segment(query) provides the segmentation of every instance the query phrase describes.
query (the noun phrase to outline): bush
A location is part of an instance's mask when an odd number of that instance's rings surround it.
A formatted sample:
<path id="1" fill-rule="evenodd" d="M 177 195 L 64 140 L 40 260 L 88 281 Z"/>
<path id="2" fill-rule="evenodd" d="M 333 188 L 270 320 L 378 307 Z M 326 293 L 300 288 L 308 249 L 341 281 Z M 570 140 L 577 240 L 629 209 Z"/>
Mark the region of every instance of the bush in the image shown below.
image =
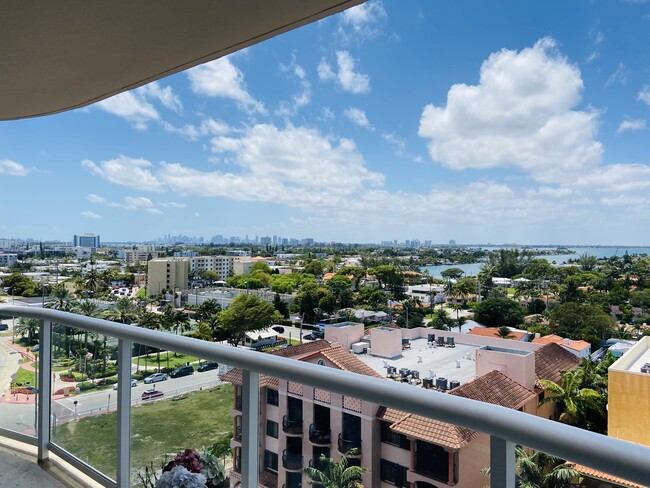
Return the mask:
<path id="1" fill-rule="evenodd" d="M 77 387 L 82 391 L 86 391 L 97 388 L 96 387 L 96 385 L 90 382 L 82 382 L 77 385 Z"/>

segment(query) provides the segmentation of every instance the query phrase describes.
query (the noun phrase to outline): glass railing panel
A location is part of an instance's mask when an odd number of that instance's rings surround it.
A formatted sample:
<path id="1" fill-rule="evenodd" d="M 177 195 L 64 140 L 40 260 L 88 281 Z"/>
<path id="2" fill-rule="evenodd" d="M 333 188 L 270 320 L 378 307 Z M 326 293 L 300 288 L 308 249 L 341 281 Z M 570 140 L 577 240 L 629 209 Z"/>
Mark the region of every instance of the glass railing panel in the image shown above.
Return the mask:
<path id="1" fill-rule="evenodd" d="M 3 398 L 0 404 L 0 427 L 23 434 L 31 436 L 36 436 L 37 414 L 38 409 L 37 404 L 39 358 L 39 321 L 35 319 L 8 317 L 0 321 L 2 325 L 0 332 L 0 388 Z"/>
<path id="2" fill-rule="evenodd" d="M 115 480 L 117 461 L 117 381 L 127 381 L 131 378 L 118 378 L 116 362 L 118 341 L 113 337 L 79 329 L 55 326 L 53 330 L 51 422 L 51 441 L 74 456 L 110 478 Z"/>
<path id="3" fill-rule="evenodd" d="M 220 469 L 224 474 L 232 468 L 231 443 L 235 427 L 235 420 L 232 416 L 235 392 L 233 385 L 219 381 L 220 367 L 208 366 L 208 361 L 172 351 L 160 350 L 151 350 L 140 357 L 132 357 L 133 368 L 139 367 L 142 374 L 147 367 L 142 388 L 135 388 L 131 411 L 131 478 L 133 486 L 141 486 L 144 479 L 160 478 L 163 467 L 175 458 L 177 453 L 190 449 L 197 451 L 203 465 L 207 462 L 216 474 Z M 189 462 L 186 456 L 182 462 Z"/>

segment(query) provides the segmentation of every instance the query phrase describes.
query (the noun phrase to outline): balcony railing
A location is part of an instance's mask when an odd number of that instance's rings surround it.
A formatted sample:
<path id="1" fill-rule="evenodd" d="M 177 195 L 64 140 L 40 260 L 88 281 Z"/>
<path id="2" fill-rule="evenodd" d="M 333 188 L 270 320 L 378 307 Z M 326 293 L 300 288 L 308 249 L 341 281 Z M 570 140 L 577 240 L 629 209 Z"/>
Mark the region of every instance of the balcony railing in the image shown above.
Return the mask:
<path id="1" fill-rule="evenodd" d="M 357 456 L 361 454 L 361 439 L 346 439 L 342 437 L 342 434 L 339 434 L 338 441 L 338 448 L 339 452 L 344 453 L 348 453 L 351 449 L 355 449 L 357 452 L 353 455 Z"/>
<path id="2" fill-rule="evenodd" d="M 234 436 L 236 440 L 241 441 L 242 435 L 242 427 L 243 426 L 239 425 L 235 427 L 235 429 Z"/>
<path id="3" fill-rule="evenodd" d="M 311 424 L 309 430 L 309 439 L 311 443 L 318 445 L 331 445 L 331 430 L 322 428 L 315 426 L 315 424 Z"/>
<path id="4" fill-rule="evenodd" d="M 282 422 L 283 432 L 292 435 L 301 435 L 303 432 L 303 420 L 291 420 L 285 415 Z"/>
<path id="5" fill-rule="evenodd" d="M 51 451 L 68 463 L 81 470 L 106 487 L 130 487 L 130 447 L 131 394 L 129 382 L 118 382 L 117 459 L 117 475 L 114 481 L 55 444 L 50 440 L 51 360 L 52 356 L 51 329 L 53 323 L 115 337 L 118 341 L 118 375 L 122 378 L 130 377 L 132 343 L 136 343 L 195 356 L 242 369 L 242 443 L 240 467 L 242 486 L 257 486 L 260 471 L 258 450 L 259 377 L 261 373 L 346 395 L 377 404 L 387 406 L 490 434 L 490 482 L 492 487 L 514 488 L 515 445 L 519 444 L 641 484 L 646 484 L 650 477 L 650 448 L 594 433 L 507 408 L 389 381 L 252 351 L 157 331 L 144 329 L 54 310 L 0 305 L 0 316 L 34 318 L 40 320 L 40 357 L 37 438 L 0 428 L 0 435 L 38 446 L 38 461 L 46 461 Z"/>
<path id="6" fill-rule="evenodd" d="M 295 454 L 289 453 L 284 449 L 282 457 L 282 461 L 283 467 L 287 470 L 294 471 L 298 471 L 302 470 L 303 466 L 303 456 L 299 454 Z"/>

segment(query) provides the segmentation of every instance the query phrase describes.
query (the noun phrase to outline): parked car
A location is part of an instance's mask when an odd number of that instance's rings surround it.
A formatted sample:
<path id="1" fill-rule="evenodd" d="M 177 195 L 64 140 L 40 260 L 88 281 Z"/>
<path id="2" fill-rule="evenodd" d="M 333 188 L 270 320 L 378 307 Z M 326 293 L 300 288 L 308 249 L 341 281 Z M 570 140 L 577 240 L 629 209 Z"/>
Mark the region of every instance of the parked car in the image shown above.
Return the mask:
<path id="1" fill-rule="evenodd" d="M 9 329 L 9 328 L 8 324 L 6 324 L 0 323 L 0 331 L 5 331 Z"/>
<path id="2" fill-rule="evenodd" d="M 132 378 L 131 381 L 131 387 L 134 387 L 138 385 L 138 384 L 137 380 Z M 118 388 L 118 384 L 117 382 L 113 384 L 112 388 L 113 390 L 117 390 Z"/>
<path id="3" fill-rule="evenodd" d="M 171 378 L 176 378 L 184 376 L 191 375 L 194 373 L 194 369 L 191 365 L 187 365 L 185 366 L 179 367 L 173 370 L 170 374 Z"/>
<path id="4" fill-rule="evenodd" d="M 168 379 L 168 375 L 165 373 L 155 373 L 145 378 L 144 379 L 144 383 L 147 384 L 153 383 L 161 381 L 165 381 Z"/>
<path id="5" fill-rule="evenodd" d="M 273 330 L 281 334 L 282 333 L 284 333 L 284 327 L 277 325 L 272 327 Z"/>
<path id="6" fill-rule="evenodd" d="M 197 368 L 197 372 L 203 372 L 218 369 L 219 365 L 215 362 L 208 362 L 202 364 Z"/>
<path id="7" fill-rule="evenodd" d="M 36 387 L 29 385 L 25 386 L 22 388 L 25 389 L 34 394 L 36 394 L 38 393 L 38 389 Z"/>
<path id="8" fill-rule="evenodd" d="M 153 388 L 146 390 L 142 393 L 141 398 L 143 401 L 162 397 L 164 394 L 162 391 L 156 390 Z"/>
<path id="9" fill-rule="evenodd" d="M 320 339 L 324 338 L 324 334 L 323 332 L 314 330 L 311 333 L 304 336 L 305 339 L 312 340 Z"/>

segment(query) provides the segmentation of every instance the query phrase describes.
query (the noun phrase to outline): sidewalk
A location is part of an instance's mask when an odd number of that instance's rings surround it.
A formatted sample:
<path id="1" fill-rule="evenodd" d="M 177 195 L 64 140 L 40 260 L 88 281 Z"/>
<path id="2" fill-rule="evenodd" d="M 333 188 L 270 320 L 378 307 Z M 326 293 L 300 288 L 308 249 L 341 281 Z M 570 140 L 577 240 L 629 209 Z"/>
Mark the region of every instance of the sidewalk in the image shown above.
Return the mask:
<path id="1" fill-rule="evenodd" d="M 22 358 L 28 358 L 27 362 L 16 361 L 15 369 L 11 372 L 7 371 L 3 371 L 3 377 L 0 377 L 0 388 L 2 388 L 2 397 L 0 397 L 0 402 L 16 404 L 35 404 L 38 395 L 30 394 L 10 394 L 11 376 L 20 368 L 33 372 L 37 372 L 32 363 L 37 361 L 35 355 L 22 346 L 18 344 L 11 343 L 11 339 L 1 341 L 3 348 L 12 350 L 20 354 Z M 60 381 L 60 376 L 57 372 L 53 373 L 52 389 L 53 393 L 65 387 L 69 387 L 74 389 L 77 383 Z M 63 395 L 52 395 L 52 400 L 58 400 L 66 397 Z M 6 382 L 6 387 L 1 386 Z"/>

